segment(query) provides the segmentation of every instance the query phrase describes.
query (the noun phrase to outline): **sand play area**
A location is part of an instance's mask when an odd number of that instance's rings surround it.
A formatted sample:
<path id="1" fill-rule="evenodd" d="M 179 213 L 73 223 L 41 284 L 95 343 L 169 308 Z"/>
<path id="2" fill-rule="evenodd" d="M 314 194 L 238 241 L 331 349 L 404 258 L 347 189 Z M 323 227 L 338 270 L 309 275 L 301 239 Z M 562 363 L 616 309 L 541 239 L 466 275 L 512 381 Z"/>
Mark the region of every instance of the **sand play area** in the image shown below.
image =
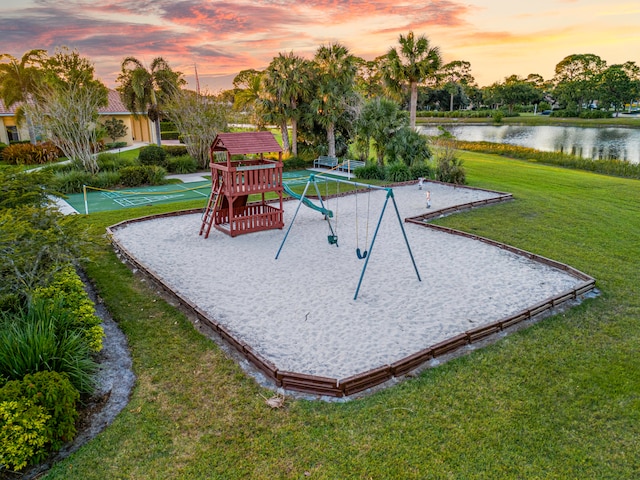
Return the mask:
<path id="1" fill-rule="evenodd" d="M 302 204 L 284 245 L 283 240 L 299 201 L 285 201 L 285 228 L 231 238 L 213 228 L 208 239 L 198 235 L 201 223 L 201 213 L 162 217 L 122 224 L 110 228 L 116 247 L 181 297 L 197 308 L 279 372 L 293 372 L 305 376 L 327 378 L 339 386 L 344 379 L 382 368 L 391 372 L 379 377 L 384 381 L 394 376 L 393 364 L 471 330 L 490 325 L 544 303 L 551 305 L 561 296 L 575 299 L 590 279 L 571 269 L 558 268 L 496 245 L 407 222 L 403 219 L 475 201 L 500 197 L 500 193 L 427 182 L 421 191 L 417 185 L 394 187 L 393 193 L 421 280 L 417 278 L 392 201 L 387 204 L 356 301 L 354 295 L 365 261 L 357 257 L 356 248 L 368 249 L 388 192 L 381 189 L 327 200 L 327 206 L 335 215 L 332 225 L 338 238 L 338 246 L 328 244 L 329 225 L 320 213 Z M 431 209 L 426 208 L 425 190 L 431 193 Z M 279 259 L 274 259 L 282 243 Z"/>

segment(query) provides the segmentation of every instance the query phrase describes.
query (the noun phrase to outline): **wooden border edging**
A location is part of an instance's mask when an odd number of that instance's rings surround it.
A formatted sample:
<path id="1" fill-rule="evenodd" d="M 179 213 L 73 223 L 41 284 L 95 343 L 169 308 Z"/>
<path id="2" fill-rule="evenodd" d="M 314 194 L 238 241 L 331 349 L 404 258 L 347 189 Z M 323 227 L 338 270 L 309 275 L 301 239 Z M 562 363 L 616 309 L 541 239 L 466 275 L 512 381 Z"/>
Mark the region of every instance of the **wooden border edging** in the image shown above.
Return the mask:
<path id="1" fill-rule="evenodd" d="M 264 358 L 249 345 L 235 338 L 233 333 L 183 296 L 169 288 L 156 272 L 142 265 L 113 235 L 114 230 L 128 224 L 154 219 L 203 212 L 200 208 L 146 216 L 120 222 L 107 228 L 107 234 L 116 251 L 131 265 L 149 278 L 167 294 L 173 298 L 193 316 L 208 326 L 278 387 L 307 394 L 335 397 L 349 396 L 380 385 L 395 378 L 400 378 L 425 365 L 435 358 L 455 352 L 469 345 L 497 334 L 519 323 L 548 312 L 566 302 L 570 302 L 595 289 L 595 279 L 571 266 L 480 236 L 441 226 L 426 223 L 426 220 L 469 209 L 511 200 L 513 195 L 496 191 L 500 196 L 431 212 L 415 217 L 405 218 L 405 222 L 486 243 L 539 263 L 561 270 L 582 281 L 579 285 L 535 304 L 524 310 L 486 325 L 471 329 L 405 357 L 389 365 L 384 365 L 343 379 L 339 379 L 279 370 L 274 364 Z M 413 180 L 402 184 L 416 184 Z"/>

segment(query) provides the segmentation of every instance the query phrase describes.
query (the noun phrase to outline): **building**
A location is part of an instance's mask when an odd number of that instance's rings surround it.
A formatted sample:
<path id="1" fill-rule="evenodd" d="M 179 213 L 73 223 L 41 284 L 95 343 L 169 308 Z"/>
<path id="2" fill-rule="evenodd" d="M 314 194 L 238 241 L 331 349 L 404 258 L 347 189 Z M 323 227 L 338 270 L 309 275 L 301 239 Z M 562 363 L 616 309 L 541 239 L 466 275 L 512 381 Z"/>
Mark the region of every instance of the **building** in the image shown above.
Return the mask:
<path id="1" fill-rule="evenodd" d="M 127 135 L 116 141 L 125 141 L 128 145 L 139 142 L 148 143 L 155 143 L 155 130 L 146 113 L 135 115 L 127 109 L 120 99 L 119 92 L 110 89 L 108 93 L 108 105 L 99 110 L 100 119 L 101 123 L 108 119 L 113 118 L 122 120 L 127 127 Z M 11 142 L 29 140 L 29 133 L 25 124 L 18 125 L 15 114 L 18 104 L 7 109 L 1 99 L 0 101 L 0 143 L 8 144 Z M 104 141 L 110 142 L 111 138 Z"/>

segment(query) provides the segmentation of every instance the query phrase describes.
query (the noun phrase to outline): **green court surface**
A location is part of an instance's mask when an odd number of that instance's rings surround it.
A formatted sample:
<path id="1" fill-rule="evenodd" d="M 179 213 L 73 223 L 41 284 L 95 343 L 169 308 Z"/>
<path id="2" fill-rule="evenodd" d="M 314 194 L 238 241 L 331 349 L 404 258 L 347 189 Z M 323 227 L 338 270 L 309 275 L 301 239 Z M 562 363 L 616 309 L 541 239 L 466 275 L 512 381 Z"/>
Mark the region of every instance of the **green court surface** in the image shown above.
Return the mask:
<path id="1" fill-rule="evenodd" d="M 84 193 L 69 194 L 65 200 L 69 205 L 79 213 L 88 213 L 117 210 L 132 207 L 163 204 L 179 201 L 202 199 L 202 205 L 204 209 L 211 190 L 211 181 L 181 183 L 149 187 L 141 187 L 119 190 L 97 189 L 87 186 L 86 205 Z M 283 182 L 303 183 L 304 185 L 312 172 L 304 170 L 283 172 Z"/>
<path id="2" fill-rule="evenodd" d="M 86 207 L 83 193 L 68 195 L 66 202 L 79 213 L 90 213 L 104 211 L 108 211 L 140 206 L 162 204 L 179 201 L 202 199 L 203 209 L 210 194 L 211 185 L 210 181 L 195 182 L 147 187 L 142 187 L 119 190 L 95 190 L 87 186 L 87 200 Z"/>

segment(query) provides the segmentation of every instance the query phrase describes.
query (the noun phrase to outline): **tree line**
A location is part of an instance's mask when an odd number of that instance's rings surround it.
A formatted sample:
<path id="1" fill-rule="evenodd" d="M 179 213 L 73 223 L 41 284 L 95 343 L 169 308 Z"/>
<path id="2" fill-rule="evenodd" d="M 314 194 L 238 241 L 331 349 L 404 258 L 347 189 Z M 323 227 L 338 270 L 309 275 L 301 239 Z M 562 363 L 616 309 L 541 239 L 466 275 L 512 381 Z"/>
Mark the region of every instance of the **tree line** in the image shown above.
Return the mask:
<path id="1" fill-rule="evenodd" d="M 341 43 L 320 46 L 310 60 L 290 52 L 279 53 L 264 70 L 244 69 L 233 79 L 234 88 L 214 95 L 186 90 L 183 74 L 172 69 L 162 57 L 155 58 L 148 67 L 134 57 L 124 57 L 116 84 L 121 98 L 130 111 L 147 113 L 156 130 L 156 139 L 160 142 L 160 118 L 169 119 L 175 123 L 191 155 L 206 165 L 209 146 L 216 132 L 227 128 L 228 106 L 245 113 L 258 128 L 274 124 L 281 130 L 284 150 L 295 156 L 300 147 L 331 156 L 343 156 L 349 144 L 355 145 L 360 158 L 368 160 L 371 146 L 380 164 L 397 136 L 405 143 L 412 141 L 405 128 L 414 129 L 418 110 L 452 111 L 461 109 L 500 108 L 510 113 L 523 106 L 534 105 L 543 109 L 560 109 L 568 116 L 580 116 L 583 110 L 594 108 L 617 112 L 640 96 L 640 68 L 632 61 L 608 66 L 604 60 L 593 54 L 570 54 L 556 65 L 554 78 L 546 80 L 535 72 L 524 78 L 514 75 L 486 87 L 478 87 L 468 61 L 458 60 L 444 64 L 439 47 L 432 45 L 427 37 L 409 32 L 383 55 L 368 61 L 354 55 Z M 95 140 L 99 108 L 107 104 L 107 89 L 95 76 L 93 64 L 77 52 L 61 46 L 51 57 L 43 50 L 31 50 L 18 59 L 6 54 L 0 55 L 0 96 L 8 108 L 19 103 L 18 118 L 26 122 L 32 141 L 43 136 L 53 141 L 68 157 L 80 159 L 89 171 L 98 168 L 92 160 L 92 144 Z"/>

